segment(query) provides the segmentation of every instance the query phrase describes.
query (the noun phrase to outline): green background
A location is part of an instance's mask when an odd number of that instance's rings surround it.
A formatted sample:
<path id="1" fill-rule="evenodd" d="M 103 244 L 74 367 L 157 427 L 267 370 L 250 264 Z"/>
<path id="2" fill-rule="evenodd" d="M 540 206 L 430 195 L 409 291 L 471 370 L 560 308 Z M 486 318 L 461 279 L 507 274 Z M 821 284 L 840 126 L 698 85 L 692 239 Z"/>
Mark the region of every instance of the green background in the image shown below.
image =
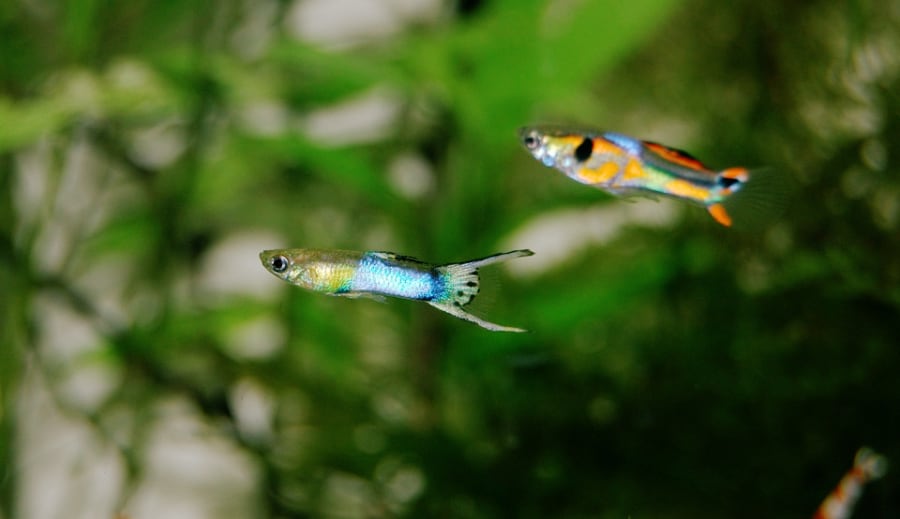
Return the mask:
<path id="1" fill-rule="evenodd" d="M 900 464 L 900 11 L 894 1 L 669 0 L 597 1 L 476 0 L 445 4 L 441 15 L 365 44 L 335 49 L 298 40 L 285 26 L 291 2 L 76 0 L 43 4 L 13 0 L 0 5 L 0 517 L 15 518 L 26 508 L 26 398 L 38 379 L 59 412 L 113 449 L 121 474 L 114 508 L 128 513 L 154 462 L 147 431 L 162 419 L 158 406 L 175 399 L 208 428 L 209 441 L 224 442 L 250 461 L 248 503 L 216 517 L 499 517 L 702 518 L 810 517 L 864 444 Z M 791 181 L 793 192 L 783 216 L 763 231 L 737 232 L 717 226 L 702 209 L 678 205 L 662 224 L 627 223 L 605 240 L 585 240 L 593 221 L 570 224 L 579 245 L 531 276 L 501 270 L 490 320 L 530 329 L 528 334 L 493 334 L 414 302 L 332 299 L 292 288 L 265 274 L 252 247 L 224 247 L 236 236 L 267 248 L 290 246 L 389 250 L 436 262 L 459 261 L 502 251 L 525 225 L 562 210 L 627 209 L 629 203 L 570 181 L 536 163 L 517 143 L 517 127 L 538 122 L 578 122 L 684 147 L 713 166 L 770 166 Z M 304 130 L 304 117 L 374 89 L 390 93 L 399 114 L 375 138 L 343 144 L 327 143 Z M 855 516 L 884 519 L 900 515 L 897 470 L 866 489 Z M 421 158 L 430 173 L 430 190 L 408 197 L 388 173 L 393 159 L 401 155 Z M 264 396 L 269 416 L 261 430 L 249 429 L 237 413 L 239 388 L 248 385 Z M 62 354 L 71 328 L 54 331 L 47 307 L 67 314 L 91 340 L 74 353 Z M 245 353 L 231 346 L 255 323 L 276 331 L 271 341 Z M 95 399 L 73 399 L 71 376 L 109 381 Z M 258 107 L 274 108 L 279 124 L 259 128 L 251 117 Z M 209 277 L 252 285 L 248 290 L 207 290 Z M 245 36 L 264 8 L 264 42 Z M 193 498 L 212 503 L 228 491 L 206 488 Z M 169 143 L 169 155 L 143 150 L 147 140 Z M 92 463 L 55 466 L 72 476 Z M 232 259 L 236 269 L 210 272 Z"/>

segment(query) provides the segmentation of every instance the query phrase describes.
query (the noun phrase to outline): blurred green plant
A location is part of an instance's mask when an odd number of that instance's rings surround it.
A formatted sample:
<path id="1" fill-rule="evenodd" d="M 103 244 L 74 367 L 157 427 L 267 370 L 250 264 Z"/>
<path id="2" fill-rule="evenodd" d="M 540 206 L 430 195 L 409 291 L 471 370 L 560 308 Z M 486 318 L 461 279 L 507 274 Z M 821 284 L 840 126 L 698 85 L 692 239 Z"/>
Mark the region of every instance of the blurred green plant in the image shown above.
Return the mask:
<path id="1" fill-rule="evenodd" d="M 900 460 L 899 378 L 900 188 L 896 174 L 900 135 L 900 13 L 887 2 L 818 0 L 802 3 L 691 0 L 459 2 L 440 17 L 365 46 L 327 50 L 292 36 L 286 21 L 299 3 L 142 1 L 123 4 L 77 0 L 61 6 L 10 1 L 0 8 L 0 297 L 3 315 L 0 363 L 0 517 L 16 517 L 27 507 L 25 397 L 45 385 L 58 408 L 116 449 L 125 476 L 114 509 L 128 511 L 150 478 L 152 430 L 168 400 L 183 399 L 213 432 L 249 457 L 258 474 L 248 508 L 261 517 L 789 517 L 810 515 L 862 443 Z M 505 280 L 490 316 L 532 329 L 526 337 L 491 334 L 410 302 L 375 303 L 318 297 L 270 282 L 254 256 L 264 246 L 310 246 L 392 250 L 432 261 L 455 261 L 499 251 L 531 224 L 559 211 L 626 204 L 545 171 L 517 147 L 515 128 L 537 121 L 578 121 L 690 148 L 714 165 L 771 165 L 797 181 L 797 189 L 785 219 L 761 234 L 730 233 L 688 208 L 662 225 L 624 225 L 602 241 L 586 239 L 554 266 Z M 315 121 L 335 119 L 343 104 L 372 102 L 394 108 L 376 136 L 324 138 Z M 900 507 L 894 475 L 860 503 L 859 517 L 893 517 Z M 425 188 L 410 193 L 396 177 L 398 156 L 424 162 Z M 269 412 L 259 424 L 241 414 L 241 394 L 256 394 Z M 107 389 L 84 396 L 71 380 L 93 368 Z M 87 340 L 67 331 L 87 324 Z"/>

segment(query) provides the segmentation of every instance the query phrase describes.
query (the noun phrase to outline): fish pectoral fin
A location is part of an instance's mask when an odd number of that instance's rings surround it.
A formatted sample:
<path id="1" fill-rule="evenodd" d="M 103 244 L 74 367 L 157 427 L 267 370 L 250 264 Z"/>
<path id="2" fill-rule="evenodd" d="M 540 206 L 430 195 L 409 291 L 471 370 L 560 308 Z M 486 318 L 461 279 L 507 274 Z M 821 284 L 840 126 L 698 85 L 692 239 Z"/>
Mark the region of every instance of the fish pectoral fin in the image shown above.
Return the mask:
<path id="1" fill-rule="evenodd" d="M 482 319 L 466 311 L 460 306 L 454 303 L 447 303 L 429 302 L 430 305 L 453 316 L 466 321 L 471 322 L 481 327 L 492 331 L 509 332 L 526 332 L 527 330 L 521 328 L 505 326 L 490 322 Z"/>
<path id="2" fill-rule="evenodd" d="M 364 292 L 344 292 L 336 295 L 349 298 L 356 299 L 362 298 L 374 300 L 384 304 L 387 300 L 386 297 L 381 295 Z"/>

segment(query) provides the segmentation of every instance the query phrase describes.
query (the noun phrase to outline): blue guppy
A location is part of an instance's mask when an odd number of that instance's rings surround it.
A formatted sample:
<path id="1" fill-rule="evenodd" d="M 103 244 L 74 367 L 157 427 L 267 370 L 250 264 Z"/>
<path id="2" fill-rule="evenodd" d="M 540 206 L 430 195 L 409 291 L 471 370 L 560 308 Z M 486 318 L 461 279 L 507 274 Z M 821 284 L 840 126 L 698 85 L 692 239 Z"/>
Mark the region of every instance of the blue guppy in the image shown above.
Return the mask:
<path id="1" fill-rule="evenodd" d="M 260 258 L 265 268 L 275 276 L 300 287 L 324 294 L 354 298 L 365 297 L 383 301 L 386 296 L 423 301 L 438 309 L 463 320 L 471 322 L 491 331 L 524 332 L 521 328 L 500 325 L 482 319 L 466 310 L 480 290 L 479 268 L 511 259 L 534 255 L 530 250 L 516 250 L 464 262 L 439 265 L 425 262 L 412 257 L 379 251 L 362 252 L 343 250 L 288 248 L 260 252 Z"/>

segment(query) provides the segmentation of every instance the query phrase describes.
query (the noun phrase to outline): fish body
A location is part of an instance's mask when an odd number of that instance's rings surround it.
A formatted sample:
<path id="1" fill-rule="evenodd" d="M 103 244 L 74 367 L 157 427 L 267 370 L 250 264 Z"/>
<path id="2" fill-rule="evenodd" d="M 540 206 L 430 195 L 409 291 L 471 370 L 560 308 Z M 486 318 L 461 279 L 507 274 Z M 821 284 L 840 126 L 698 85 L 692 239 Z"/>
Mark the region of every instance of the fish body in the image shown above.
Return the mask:
<path id="1" fill-rule="evenodd" d="M 534 254 L 529 250 L 516 250 L 465 262 L 440 265 L 424 262 L 415 258 L 382 251 L 357 251 L 314 249 L 279 249 L 260 252 L 260 258 L 265 268 L 274 275 L 290 283 L 316 292 L 343 297 L 365 297 L 381 300 L 386 296 L 423 301 L 445 312 L 493 331 L 524 332 L 521 328 L 503 326 L 483 320 L 464 309 L 475 299 L 480 289 L 479 268 L 490 264 Z"/>
<path id="2" fill-rule="evenodd" d="M 887 468 L 887 462 L 884 457 L 867 448 L 861 448 L 856 454 L 853 467 L 844 475 L 835 489 L 825 499 L 813 517 L 813 519 L 846 519 L 850 517 L 854 506 L 861 494 L 863 486 L 868 482 L 883 476 Z"/>
<path id="3" fill-rule="evenodd" d="M 730 226 L 737 220 L 742 224 L 755 224 L 759 216 L 769 216 L 779 210 L 783 201 L 784 185 L 765 170 L 751 171 L 742 167 L 733 167 L 718 171 L 711 169 L 686 152 L 613 132 L 587 129 L 575 129 L 547 126 L 523 127 L 520 132 L 521 143 L 541 163 L 562 172 L 575 181 L 603 189 L 615 195 L 623 196 L 638 195 L 671 197 L 704 206 L 715 220 L 724 226 Z"/>

